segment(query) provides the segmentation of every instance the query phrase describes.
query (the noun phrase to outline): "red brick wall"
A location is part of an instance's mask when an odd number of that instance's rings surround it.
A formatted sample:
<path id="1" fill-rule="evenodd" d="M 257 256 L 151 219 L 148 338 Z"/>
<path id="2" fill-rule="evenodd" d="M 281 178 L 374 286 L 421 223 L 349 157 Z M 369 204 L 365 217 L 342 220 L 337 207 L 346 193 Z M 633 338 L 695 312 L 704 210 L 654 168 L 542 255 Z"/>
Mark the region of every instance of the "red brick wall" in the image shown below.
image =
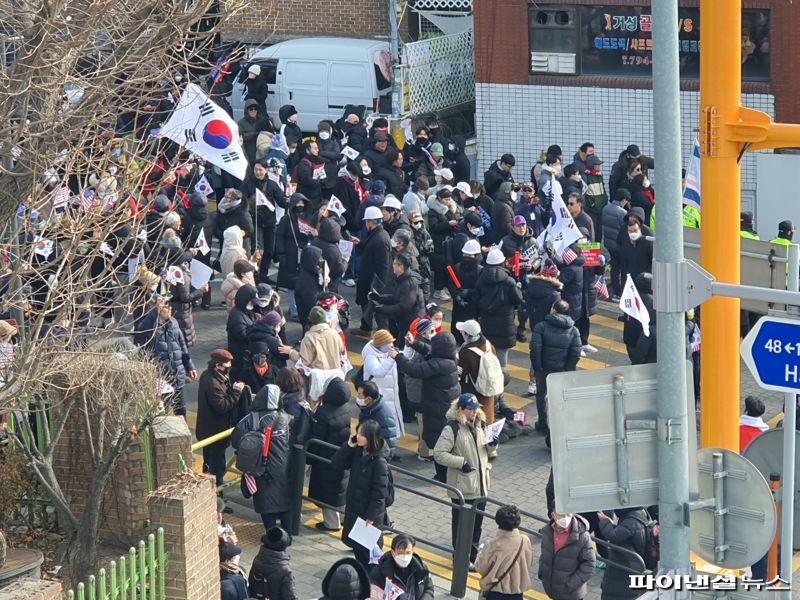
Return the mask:
<path id="1" fill-rule="evenodd" d="M 237 39 L 249 43 L 276 42 L 291 38 L 311 36 L 389 37 L 388 0 L 350 0 L 343 2 L 336 0 L 319 0 L 312 2 L 305 0 L 251 0 L 241 12 L 224 25 L 223 34 L 224 39 Z"/>
<path id="2" fill-rule="evenodd" d="M 601 86 L 606 87 L 650 87 L 649 81 L 618 78 L 529 76 L 529 61 L 528 2 L 524 0 L 477 0 L 474 4 L 475 30 L 476 81 L 482 83 Z M 774 93 L 777 121 L 800 123 L 800 94 L 795 93 L 800 87 L 800 71 L 796 67 L 800 54 L 800 37 L 796 33 L 800 24 L 800 7 L 795 0 L 742 0 L 743 8 L 771 8 L 771 83 L 767 84 L 747 82 L 743 83 L 743 92 Z M 614 5 L 621 6 L 650 5 L 650 0 L 538 0 L 537 5 Z M 699 7 L 699 0 L 681 0 L 681 7 Z M 687 81 L 682 83 L 682 89 L 697 89 L 697 82 Z"/>

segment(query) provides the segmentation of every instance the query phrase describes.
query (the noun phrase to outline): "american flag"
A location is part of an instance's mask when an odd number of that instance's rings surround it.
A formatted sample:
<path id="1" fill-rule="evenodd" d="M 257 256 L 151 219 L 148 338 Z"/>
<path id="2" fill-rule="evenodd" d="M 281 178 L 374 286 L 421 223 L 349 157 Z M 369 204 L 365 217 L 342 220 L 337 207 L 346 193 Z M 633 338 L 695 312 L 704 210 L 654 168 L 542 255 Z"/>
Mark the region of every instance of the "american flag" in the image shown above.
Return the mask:
<path id="1" fill-rule="evenodd" d="M 60 187 L 55 193 L 53 197 L 52 202 L 54 208 L 60 208 L 64 206 L 68 203 L 70 196 L 70 189 L 67 187 Z"/>
<path id="2" fill-rule="evenodd" d="M 600 276 L 596 283 L 594 285 L 601 297 L 605 299 L 609 299 L 609 293 L 606 282 L 604 276 Z"/>
<path id="3" fill-rule="evenodd" d="M 701 345 L 701 338 L 700 329 L 695 326 L 691 332 L 689 341 L 690 343 L 690 349 L 692 353 L 699 352 Z"/>
<path id="4" fill-rule="evenodd" d="M 562 253 L 561 258 L 564 264 L 568 265 L 578 258 L 577 254 L 570 248 L 568 246 L 567 249 Z"/>
<path id="5" fill-rule="evenodd" d="M 86 189 L 79 197 L 79 201 L 83 209 L 87 211 L 91 210 L 95 203 L 95 196 L 94 191 L 90 189 Z"/>

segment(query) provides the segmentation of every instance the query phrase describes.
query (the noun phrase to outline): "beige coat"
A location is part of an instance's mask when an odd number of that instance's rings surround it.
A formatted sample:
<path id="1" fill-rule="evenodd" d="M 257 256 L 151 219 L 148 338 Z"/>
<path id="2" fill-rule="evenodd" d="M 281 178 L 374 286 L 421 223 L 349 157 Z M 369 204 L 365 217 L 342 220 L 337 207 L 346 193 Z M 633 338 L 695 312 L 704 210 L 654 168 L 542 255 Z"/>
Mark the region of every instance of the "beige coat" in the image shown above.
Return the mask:
<path id="1" fill-rule="evenodd" d="M 234 272 L 230 272 L 226 277 L 221 285 L 220 290 L 226 301 L 226 308 L 228 313 L 230 313 L 234 306 L 234 301 L 236 293 L 244 284 L 248 284 L 254 286 L 256 285 L 252 273 L 246 273 L 242 279 L 239 279 Z"/>
<path id="2" fill-rule="evenodd" d="M 332 370 L 341 368 L 340 358 L 343 350 L 342 340 L 340 335 L 325 322 L 311 327 L 302 339 L 299 355 L 304 366 L 310 369 Z M 296 360 L 296 356 L 291 357 Z"/>
<path id="3" fill-rule="evenodd" d="M 463 412 L 457 408 L 457 400 L 454 400 L 446 415 L 448 422 L 443 429 L 433 451 L 433 455 L 435 462 L 448 468 L 447 475 L 447 483 L 457 488 L 467 500 L 489 495 L 489 474 L 490 468 L 485 441 L 485 417 L 482 410 L 478 409 L 476 419 L 477 427 L 471 423 L 467 423 Z M 468 473 L 461 472 L 466 459 L 474 470 Z M 455 420 L 458 424 L 458 431 L 454 440 L 453 429 L 448 423 Z M 448 491 L 449 495 L 454 498 L 455 494 Z"/>
<path id="4" fill-rule="evenodd" d="M 481 576 L 480 586 L 482 591 L 493 591 L 505 594 L 521 594 L 530 589 L 531 583 L 529 574 L 533 561 L 533 553 L 530 538 L 517 529 L 510 531 L 498 530 L 497 536 L 485 544 L 478 554 L 475 565 L 477 571 Z M 521 543 L 522 547 L 519 555 L 507 574 L 502 579 L 498 580 L 508 569 L 520 548 Z"/>

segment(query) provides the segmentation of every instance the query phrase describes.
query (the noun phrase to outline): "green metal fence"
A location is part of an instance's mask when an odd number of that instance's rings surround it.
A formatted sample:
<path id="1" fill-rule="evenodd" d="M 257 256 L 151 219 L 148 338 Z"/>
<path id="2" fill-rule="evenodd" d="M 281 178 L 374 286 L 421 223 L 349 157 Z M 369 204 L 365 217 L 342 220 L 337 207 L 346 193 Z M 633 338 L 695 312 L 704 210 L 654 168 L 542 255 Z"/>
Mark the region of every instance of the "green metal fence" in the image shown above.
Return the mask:
<path id="1" fill-rule="evenodd" d="M 111 561 L 108 571 L 101 569 L 97 576 L 90 576 L 87 584 L 79 583 L 76 590 L 69 590 L 66 596 L 67 600 L 166 600 L 165 585 L 165 572 L 166 554 L 164 550 L 164 530 L 160 527 L 155 534 L 148 535 L 147 544 L 141 540 L 137 548 L 131 547 L 128 556 L 120 558 L 119 563 Z"/>

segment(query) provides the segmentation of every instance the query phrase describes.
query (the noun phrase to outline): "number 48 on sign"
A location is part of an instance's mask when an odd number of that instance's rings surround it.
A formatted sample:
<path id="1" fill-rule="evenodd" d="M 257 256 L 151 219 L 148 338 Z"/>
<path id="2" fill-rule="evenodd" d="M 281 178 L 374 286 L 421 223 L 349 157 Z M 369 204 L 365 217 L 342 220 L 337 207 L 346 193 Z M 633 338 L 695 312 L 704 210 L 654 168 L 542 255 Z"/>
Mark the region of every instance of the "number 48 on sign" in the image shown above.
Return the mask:
<path id="1" fill-rule="evenodd" d="M 770 352 L 776 354 L 786 353 L 787 354 L 794 354 L 800 357 L 800 343 L 783 342 L 781 339 L 768 339 L 766 342 L 764 347 Z"/>

